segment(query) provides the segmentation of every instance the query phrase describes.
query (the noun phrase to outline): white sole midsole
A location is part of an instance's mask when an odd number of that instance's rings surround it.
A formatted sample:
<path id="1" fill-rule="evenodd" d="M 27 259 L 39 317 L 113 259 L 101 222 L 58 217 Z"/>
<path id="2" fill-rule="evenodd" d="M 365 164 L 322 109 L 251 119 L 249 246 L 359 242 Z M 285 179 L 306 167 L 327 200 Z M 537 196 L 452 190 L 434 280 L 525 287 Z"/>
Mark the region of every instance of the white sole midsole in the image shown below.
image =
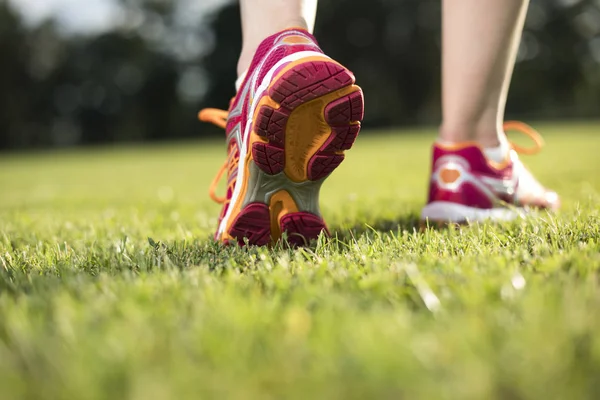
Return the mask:
<path id="1" fill-rule="evenodd" d="M 488 209 L 482 209 L 444 201 L 436 201 L 427 205 L 422 209 L 421 216 L 421 220 L 425 221 L 454 222 L 458 223 L 467 222 L 473 222 L 490 220 L 501 221 L 509 221 L 524 216 L 525 210 L 517 208 L 506 208 L 500 207 Z"/>

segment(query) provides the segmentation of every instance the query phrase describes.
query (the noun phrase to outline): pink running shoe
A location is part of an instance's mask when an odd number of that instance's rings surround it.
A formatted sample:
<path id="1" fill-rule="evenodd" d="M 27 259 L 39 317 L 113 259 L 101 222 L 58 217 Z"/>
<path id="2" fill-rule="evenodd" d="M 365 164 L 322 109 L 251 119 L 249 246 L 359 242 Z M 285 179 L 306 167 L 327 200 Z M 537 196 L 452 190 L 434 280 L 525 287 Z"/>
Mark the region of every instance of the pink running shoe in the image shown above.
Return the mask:
<path id="1" fill-rule="evenodd" d="M 303 246 L 327 229 L 319 208 L 319 193 L 322 183 L 344 159 L 344 151 L 350 148 L 358 135 L 363 114 L 363 94 L 350 71 L 322 53 L 313 35 L 301 29 L 289 29 L 267 38 L 260 45 L 237 95 L 232 101 L 228 112 L 212 109 L 200 111 L 200 118 L 225 128 L 228 147 L 228 158 L 211 187 L 211 198 L 224 204 L 215 238 L 219 241 L 265 245 L 278 241 L 285 232 L 289 243 Z M 227 194 L 221 199 L 214 194 L 215 185 L 226 170 L 228 179 Z"/>
<path id="2" fill-rule="evenodd" d="M 519 160 L 517 153 L 533 154 L 539 151 L 544 143 L 541 136 L 528 125 L 515 121 L 511 121 L 504 124 L 505 131 L 517 130 L 528 135 L 534 140 L 536 147 L 529 149 L 512 144 L 512 148 L 504 162 L 496 163 L 486 158 L 482 150 L 476 143 L 468 142 L 456 145 L 445 145 L 437 143 L 433 145 L 433 162 L 428 203 L 422 210 L 421 220 L 440 223 L 460 223 L 487 220 L 510 220 L 523 215 L 531 209 L 544 209 L 555 210 L 559 208 L 560 202 L 557 194 L 544 188 L 532 175 Z"/>

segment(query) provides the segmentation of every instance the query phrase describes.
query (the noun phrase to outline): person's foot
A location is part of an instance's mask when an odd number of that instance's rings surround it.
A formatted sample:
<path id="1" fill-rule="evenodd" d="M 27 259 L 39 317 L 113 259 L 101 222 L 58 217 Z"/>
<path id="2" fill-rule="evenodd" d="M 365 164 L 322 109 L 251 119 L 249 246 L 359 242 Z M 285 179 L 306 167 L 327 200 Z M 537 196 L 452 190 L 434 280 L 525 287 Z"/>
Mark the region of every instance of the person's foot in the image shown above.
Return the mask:
<path id="1" fill-rule="evenodd" d="M 259 47 L 244 80 L 232 102 L 228 113 L 215 110 L 203 110 L 200 114 L 201 120 L 214 122 L 226 128 L 228 155 L 226 164 L 217 178 L 227 169 L 228 180 L 226 197 L 219 198 L 214 195 L 215 181 L 211 191 L 212 198 L 224 204 L 215 238 L 219 241 L 265 245 L 277 241 L 285 234 L 289 243 L 299 245 L 306 244 L 328 230 L 319 210 L 319 191 L 322 183 L 344 159 L 344 151 L 352 146 L 358 134 L 364 110 L 362 91 L 355 83 L 354 75 L 343 66 L 323 54 L 313 36 L 300 29 L 289 29 L 265 39 Z"/>
<path id="2" fill-rule="evenodd" d="M 538 133 L 526 125 L 518 122 L 505 123 L 505 130 L 515 129 L 528 134 L 538 145 L 533 149 L 524 149 L 514 145 L 503 162 L 497 163 L 487 158 L 482 148 L 473 142 L 448 145 L 437 143 L 433 147 L 433 158 L 428 203 L 423 209 L 421 215 L 421 220 L 437 223 L 454 223 L 473 222 L 485 220 L 511 220 L 533 209 L 544 209 L 555 210 L 559 208 L 560 202 L 557 194 L 544 188 L 533 176 L 519 160 L 517 153 L 535 153 L 541 148 L 542 140 Z"/>

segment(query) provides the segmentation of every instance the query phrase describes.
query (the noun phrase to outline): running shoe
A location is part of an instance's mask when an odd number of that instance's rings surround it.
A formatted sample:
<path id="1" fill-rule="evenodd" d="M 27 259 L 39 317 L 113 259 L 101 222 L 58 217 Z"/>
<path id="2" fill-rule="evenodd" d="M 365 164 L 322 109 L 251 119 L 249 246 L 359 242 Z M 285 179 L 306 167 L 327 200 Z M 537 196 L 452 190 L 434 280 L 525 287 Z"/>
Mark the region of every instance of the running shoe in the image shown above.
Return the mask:
<path id="1" fill-rule="evenodd" d="M 510 220 L 526 215 L 530 210 L 540 209 L 557 210 L 560 205 L 559 196 L 554 192 L 548 190 L 541 185 L 519 159 L 518 154 L 536 154 L 543 145 L 543 139 L 533 128 L 521 122 L 510 121 L 504 124 L 505 133 L 511 130 L 519 131 L 530 137 L 536 145 L 531 148 L 523 148 L 511 142 L 511 149 L 503 162 L 497 163 L 487 158 L 478 143 L 470 142 L 448 145 L 435 143 L 433 147 L 433 158 L 428 203 L 423 209 L 421 215 L 421 220 L 439 223 L 461 223 L 488 220 Z"/>
<path id="2" fill-rule="evenodd" d="M 211 185 L 210 194 L 214 200 L 223 204 L 215 239 L 222 242 L 235 242 L 239 244 L 264 245 L 275 243 L 284 236 L 291 245 L 305 245 L 328 231 L 319 208 L 319 191 L 324 181 L 344 159 L 344 151 L 351 148 L 359 132 L 364 108 L 363 95 L 350 71 L 323 53 L 312 35 L 301 29 L 289 29 L 266 38 L 258 47 L 250 67 L 228 111 L 209 109 L 202 110 L 199 115 L 201 120 L 214 123 L 226 129 L 227 159 Z M 227 172 L 227 192 L 222 198 L 215 194 L 216 183 Z"/>

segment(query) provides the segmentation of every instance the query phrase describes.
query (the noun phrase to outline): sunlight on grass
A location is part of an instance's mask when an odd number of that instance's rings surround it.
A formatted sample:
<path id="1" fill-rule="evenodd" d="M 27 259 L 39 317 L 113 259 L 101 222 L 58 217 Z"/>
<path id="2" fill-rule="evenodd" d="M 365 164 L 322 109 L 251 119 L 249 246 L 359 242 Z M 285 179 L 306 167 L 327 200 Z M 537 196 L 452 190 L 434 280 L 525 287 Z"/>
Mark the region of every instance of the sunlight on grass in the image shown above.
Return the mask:
<path id="1" fill-rule="evenodd" d="M 0 399 L 216 398 L 449 398 L 472 399 L 495 398 L 593 398 L 600 389 L 600 289 L 597 282 L 600 265 L 600 173 L 598 124 L 546 124 L 538 127 L 548 143 L 541 155 L 522 158 L 541 181 L 561 194 L 565 208 L 556 215 L 540 213 L 539 218 L 494 225 L 419 231 L 415 222 L 425 199 L 432 129 L 398 135 L 392 132 L 364 132 L 345 161 L 324 187 L 321 204 L 335 238 L 321 239 L 315 248 L 298 250 L 224 247 L 209 240 L 220 208 L 207 197 L 207 187 L 226 154 L 222 142 L 185 143 L 177 145 L 90 149 L 0 156 Z"/>

